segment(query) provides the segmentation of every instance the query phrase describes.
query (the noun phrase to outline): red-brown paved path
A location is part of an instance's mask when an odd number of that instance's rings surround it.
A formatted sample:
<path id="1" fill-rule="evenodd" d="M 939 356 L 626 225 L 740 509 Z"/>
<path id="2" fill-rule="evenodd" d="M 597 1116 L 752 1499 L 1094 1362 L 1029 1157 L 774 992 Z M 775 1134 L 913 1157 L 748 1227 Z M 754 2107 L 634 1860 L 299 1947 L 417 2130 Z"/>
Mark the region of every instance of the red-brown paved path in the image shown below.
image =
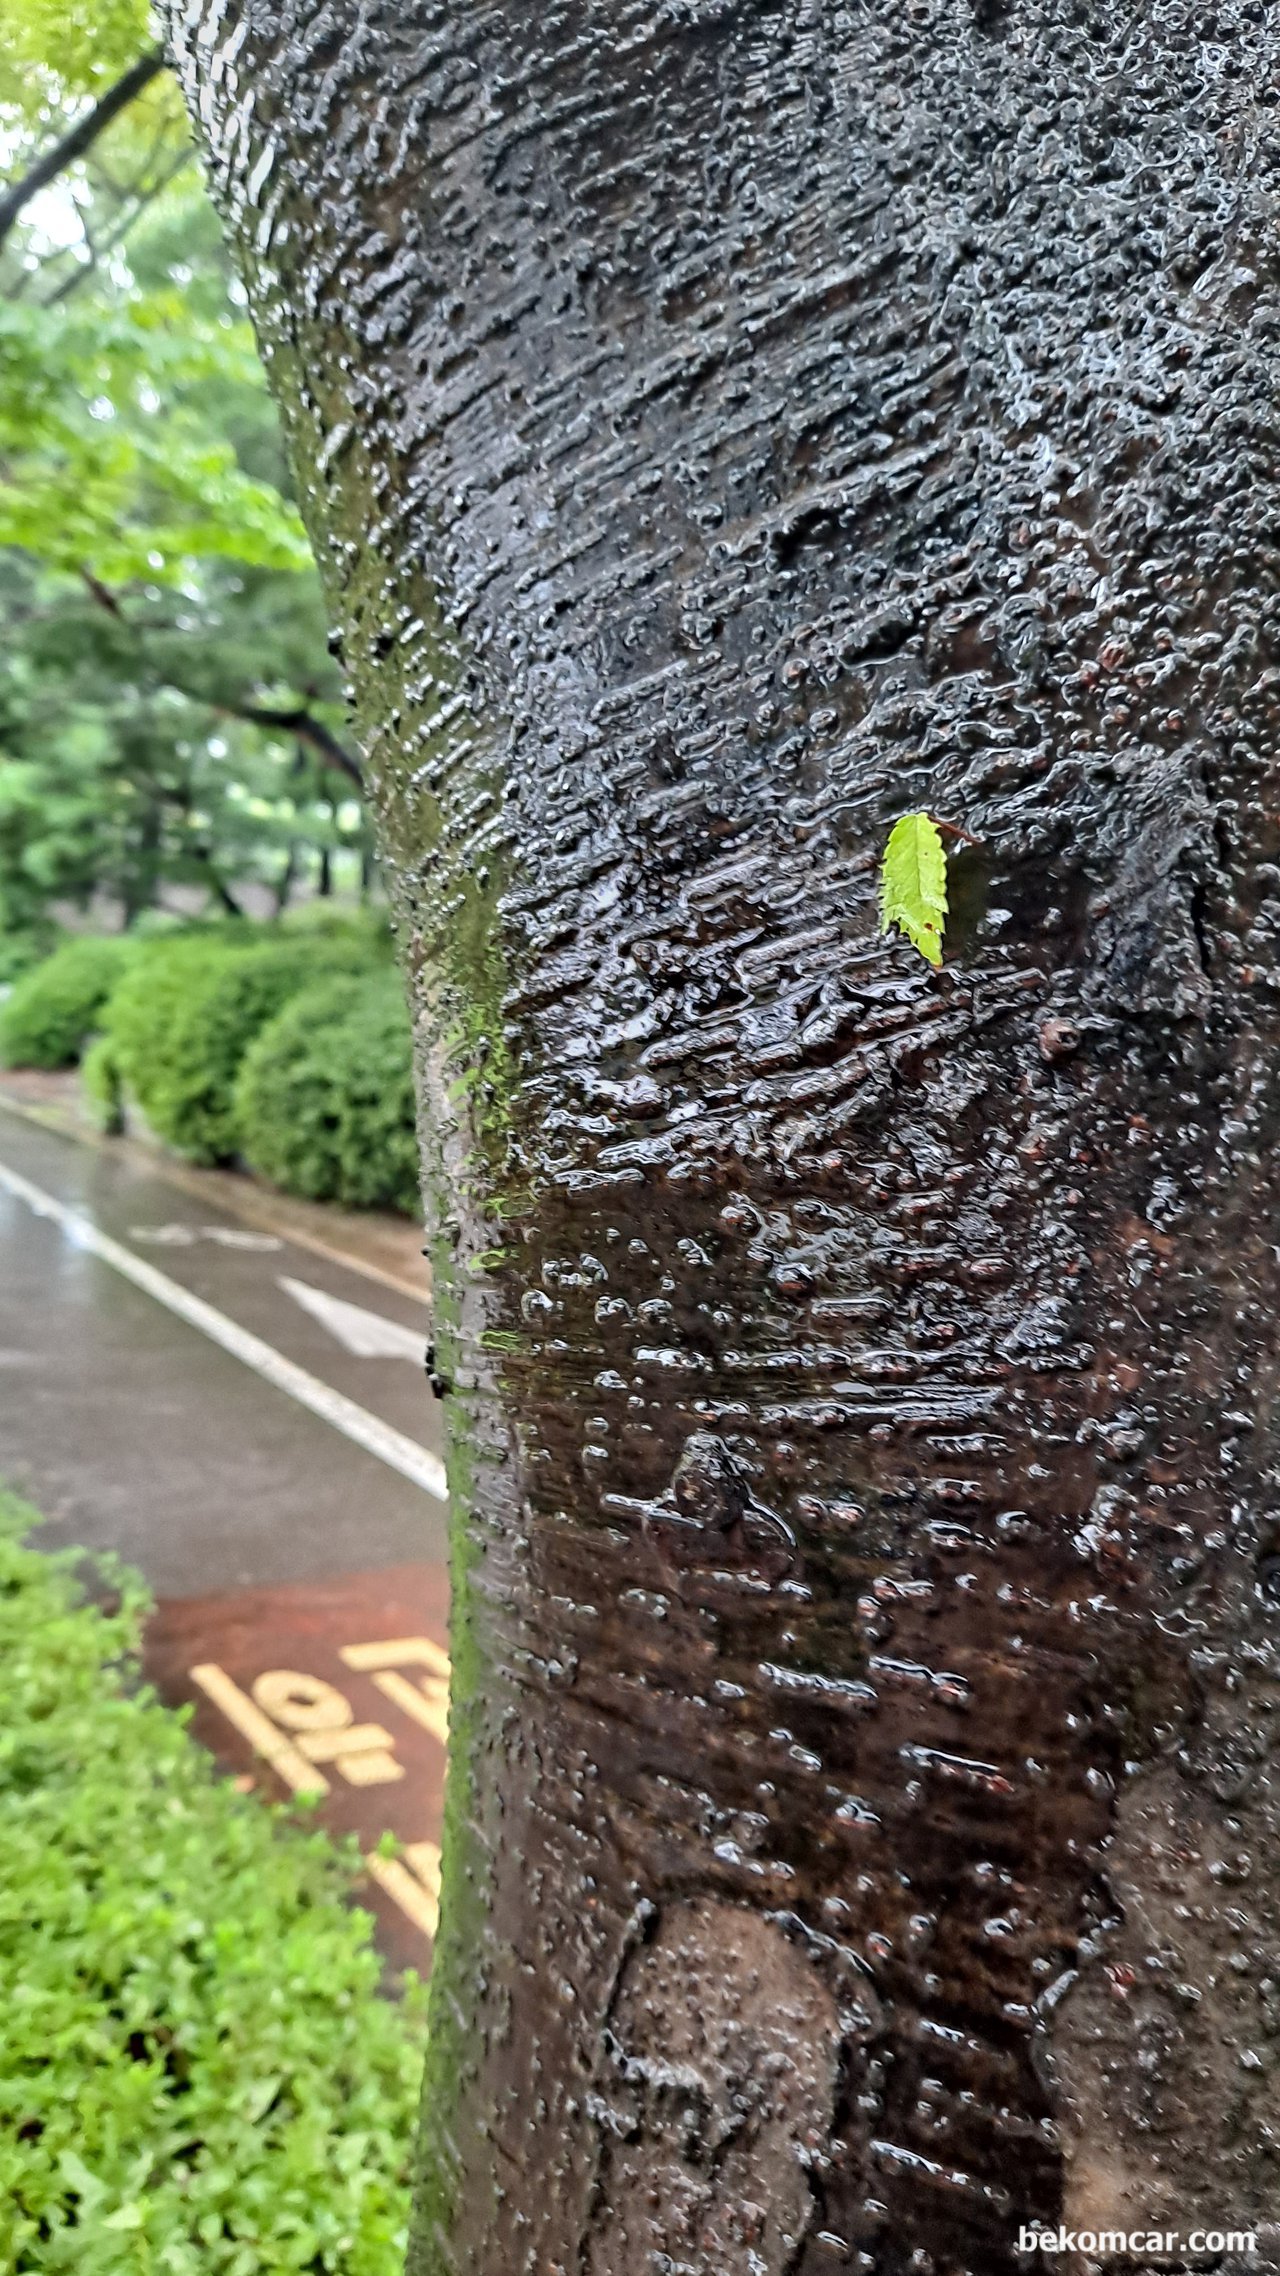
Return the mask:
<path id="1" fill-rule="evenodd" d="M 159 1605 L 147 1633 L 145 1663 L 150 1678 L 169 1704 L 193 1703 L 195 1736 L 226 1766 L 248 1776 L 272 1799 L 321 1786 L 320 1818 L 335 1834 L 354 1834 L 371 1865 L 366 1899 L 378 1918 L 382 1946 L 397 1964 L 424 1967 L 424 1942 L 434 1927 L 447 1697 L 447 1582 L 439 1567 L 404 1565 L 319 1582 L 174 1600 Z M 393 1862 L 377 1855 L 380 1838 L 389 1833 L 397 1837 L 400 1851 Z"/>

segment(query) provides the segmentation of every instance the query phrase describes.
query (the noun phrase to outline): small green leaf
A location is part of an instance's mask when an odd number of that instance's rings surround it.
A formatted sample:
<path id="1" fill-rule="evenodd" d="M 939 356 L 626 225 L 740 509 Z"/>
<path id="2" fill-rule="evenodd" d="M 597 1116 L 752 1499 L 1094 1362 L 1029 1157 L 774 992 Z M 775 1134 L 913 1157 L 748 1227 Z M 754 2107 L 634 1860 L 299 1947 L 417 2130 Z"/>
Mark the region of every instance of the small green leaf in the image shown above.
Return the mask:
<path id="1" fill-rule="evenodd" d="M 946 858 L 941 836 L 935 822 L 924 812 L 902 816 L 891 830 L 881 865 L 880 890 L 881 932 L 888 932 L 895 924 L 933 967 L 940 967 L 947 909 Z"/>
<path id="2" fill-rule="evenodd" d="M 105 2231 L 138 2231 L 144 2226 L 145 2214 L 143 2206 L 135 2200 L 120 2206 L 117 2211 L 105 2217 L 100 2225 Z"/>

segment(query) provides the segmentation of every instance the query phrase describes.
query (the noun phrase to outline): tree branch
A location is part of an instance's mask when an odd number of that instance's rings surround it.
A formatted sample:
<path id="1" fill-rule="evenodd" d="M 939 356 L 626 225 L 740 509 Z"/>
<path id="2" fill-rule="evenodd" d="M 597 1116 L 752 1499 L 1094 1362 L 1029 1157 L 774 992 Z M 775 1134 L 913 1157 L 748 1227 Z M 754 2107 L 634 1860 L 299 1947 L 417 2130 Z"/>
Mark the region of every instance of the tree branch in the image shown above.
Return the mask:
<path id="1" fill-rule="evenodd" d="M 89 593 L 97 605 L 121 622 L 125 622 L 124 613 L 116 597 L 107 586 L 82 564 L 79 574 Z"/>
<path id="2" fill-rule="evenodd" d="M 291 735 L 317 752 L 325 764 L 342 773 L 361 792 L 364 788 L 362 770 L 356 757 L 325 724 L 304 706 L 273 707 L 233 702 L 196 693 L 173 680 L 169 681 L 192 702 L 206 704 L 214 713 Z M 123 623 L 129 622 L 115 594 L 85 566 L 80 567 L 81 578 L 94 602 Z"/>
<path id="3" fill-rule="evenodd" d="M 165 61 L 163 51 L 157 48 L 140 57 L 69 130 L 38 159 L 27 172 L 0 194 L 0 246 L 12 229 L 27 204 L 43 188 L 83 155 L 121 110 L 127 107 L 161 70 Z"/>
<path id="4" fill-rule="evenodd" d="M 363 777 L 359 762 L 325 724 L 302 706 L 278 709 L 261 706 L 210 701 L 210 707 L 229 716 L 264 727 L 291 734 L 314 749 L 326 764 L 341 772 L 359 789 L 363 789 Z"/>

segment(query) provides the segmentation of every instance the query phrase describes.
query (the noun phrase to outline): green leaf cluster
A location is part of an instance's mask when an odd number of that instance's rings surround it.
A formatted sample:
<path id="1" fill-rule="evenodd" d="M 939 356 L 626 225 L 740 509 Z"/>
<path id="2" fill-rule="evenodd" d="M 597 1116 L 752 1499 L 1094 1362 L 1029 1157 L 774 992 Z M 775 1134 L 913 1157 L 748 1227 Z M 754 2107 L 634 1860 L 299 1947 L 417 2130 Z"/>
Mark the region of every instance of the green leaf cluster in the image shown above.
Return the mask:
<path id="1" fill-rule="evenodd" d="M 294 1194 L 356 1208 L 388 1208 L 415 1215 L 420 1201 L 410 1026 L 400 976 L 391 970 L 364 978 L 339 978 L 299 994 L 262 1030 L 246 1052 L 237 1084 L 235 1107 L 241 1146 L 250 1168 Z"/>
<path id="2" fill-rule="evenodd" d="M 132 293 L 118 308 L 89 298 L 42 306 L 21 300 L 0 307 L 0 546 L 21 547 L 46 567 L 76 578 L 87 572 L 111 590 L 134 582 L 181 587 L 198 560 L 227 558 L 252 566 L 307 574 L 312 561 L 299 516 L 276 486 L 242 467 L 232 441 L 208 416 L 211 395 L 227 402 L 262 383 L 249 324 L 204 316 L 176 285 Z"/>
<path id="3" fill-rule="evenodd" d="M 53 1069 L 76 1065 L 91 1034 L 100 1024 L 106 1001 L 124 972 L 129 948 L 123 939 L 88 936 L 67 941 L 17 981 L 0 1008 L 0 1064 Z"/>
<path id="4" fill-rule="evenodd" d="M 882 860 L 880 880 L 880 930 L 885 933 L 897 926 L 933 967 L 940 967 L 948 904 L 946 858 L 939 828 L 927 813 L 913 813 L 900 818 L 891 831 Z"/>
<path id="5" fill-rule="evenodd" d="M 38 922 L 28 926 L 17 927 L 7 931 L 0 930 L 0 987 L 11 987 L 32 968 L 50 954 L 58 940 L 57 928 L 50 923 Z"/>
<path id="6" fill-rule="evenodd" d="M 90 1118 L 104 1135 L 123 1136 L 126 1126 L 124 1084 L 114 1043 L 109 1036 L 99 1035 L 94 1039 L 81 1062 L 82 1092 Z"/>
<path id="7" fill-rule="evenodd" d="M 81 1602 L 69 1557 L 43 1558 L 19 1541 L 34 1514 L 0 1496 L 0 2139 L 0 2266 L 19 2276 L 267 2276 L 397 2276 L 403 2264 L 410 2148 L 423 2045 L 423 1994 L 412 1978 L 401 2006 L 382 1999 L 367 1915 L 347 1905 L 359 1859 L 219 1779 L 176 1717 L 139 1686 L 135 1652 L 146 1599 L 137 1582 L 118 1573 L 119 1610 Z"/>
<path id="8" fill-rule="evenodd" d="M 109 84 L 122 74 L 156 40 L 157 30 L 148 0 L 7 0 L 0 35 L 0 105 L 28 119 L 46 118 L 50 109 L 81 108 L 99 98 Z"/>

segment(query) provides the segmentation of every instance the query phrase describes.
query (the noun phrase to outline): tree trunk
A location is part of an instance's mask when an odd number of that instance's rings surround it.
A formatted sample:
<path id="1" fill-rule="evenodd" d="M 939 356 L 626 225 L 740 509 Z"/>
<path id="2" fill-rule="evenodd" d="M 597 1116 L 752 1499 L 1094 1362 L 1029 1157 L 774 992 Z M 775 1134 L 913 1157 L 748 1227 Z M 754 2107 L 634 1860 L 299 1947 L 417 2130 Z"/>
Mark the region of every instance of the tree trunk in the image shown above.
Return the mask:
<path id="1" fill-rule="evenodd" d="M 141 791 L 142 811 L 134 842 L 128 846 L 122 872 L 123 926 L 127 930 L 144 911 L 155 907 L 159 893 L 162 859 L 164 815 L 160 798 L 148 796 L 145 784 Z"/>
<path id="2" fill-rule="evenodd" d="M 300 841 L 296 838 L 290 838 L 287 843 L 285 860 L 278 874 L 274 890 L 274 914 L 280 917 L 288 907 L 298 874 L 300 850 Z"/>
<path id="3" fill-rule="evenodd" d="M 1280 1549 L 1273 1427 L 1280 831 L 1275 744 L 1277 35 L 1259 7 L 1050 0 L 561 0 L 189 3 L 174 45 L 242 255 L 345 649 L 416 999 L 457 1520 L 454 1738 L 416 2244 L 418 2276 L 812 2276 L 1008 2270 L 1023 2223 L 1182 2233 L 1265 2224 L 1280 2157 L 1280 1805 L 1270 1781 Z M 894 817 L 920 808 L 962 826 L 943 971 L 877 931 L 876 863 Z"/>

